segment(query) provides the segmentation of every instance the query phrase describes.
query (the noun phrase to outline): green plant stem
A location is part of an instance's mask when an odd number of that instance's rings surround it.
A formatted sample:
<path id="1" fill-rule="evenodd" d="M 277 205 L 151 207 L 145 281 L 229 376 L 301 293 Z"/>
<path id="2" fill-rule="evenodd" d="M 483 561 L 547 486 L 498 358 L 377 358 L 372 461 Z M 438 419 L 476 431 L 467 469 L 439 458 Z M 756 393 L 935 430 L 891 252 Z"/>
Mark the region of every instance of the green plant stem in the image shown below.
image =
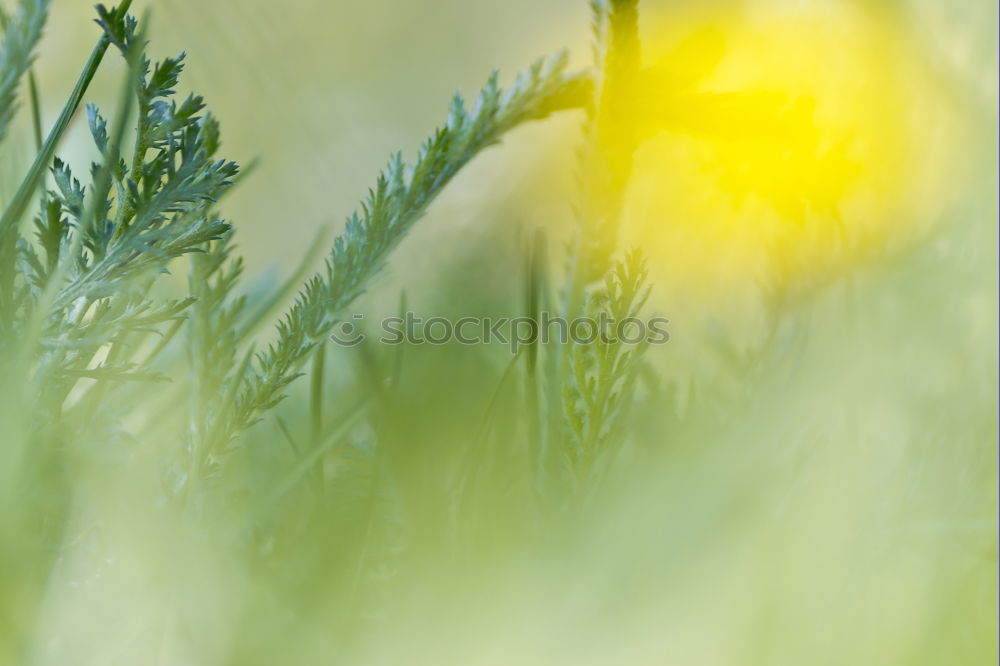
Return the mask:
<path id="1" fill-rule="evenodd" d="M 29 97 L 32 114 L 33 133 L 35 142 L 36 151 L 40 151 L 43 144 L 41 122 L 41 113 L 38 89 L 36 78 L 33 71 L 28 73 Z"/>
<path id="2" fill-rule="evenodd" d="M 322 418 L 325 360 L 326 356 L 326 343 L 320 342 L 313 357 L 310 398 L 310 420 L 313 438 L 318 437 L 322 430 L 323 419 Z"/>
<path id="3" fill-rule="evenodd" d="M 16 228 L 32 199 L 36 189 L 42 180 L 54 156 L 58 143 L 68 127 L 98 69 L 110 43 L 107 35 L 103 33 L 92 52 L 76 84 L 52 129 L 37 154 L 27 174 L 0 219 L 0 237 Z M 122 14 L 126 13 L 133 0 L 123 0 L 119 8 Z"/>
<path id="4" fill-rule="evenodd" d="M 318 445 L 323 430 L 323 411 L 324 377 L 326 361 L 326 341 L 319 343 L 313 357 L 311 380 L 310 397 L 311 442 L 313 446 Z M 317 464 L 314 474 L 318 488 L 322 491 L 323 483 L 323 469 L 321 464 Z"/>
<path id="5" fill-rule="evenodd" d="M 570 318 L 584 306 L 586 290 L 595 280 L 599 280 L 612 265 L 611 258 L 617 242 L 619 219 L 631 170 L 632 155 L 637 145 L 633 107 L 641 60 L 639 37 L 637 0 L 611 0 L 594 3 L 595 22 L 601 25 L 596 51 L 598 72 L 587 128 L 587 145 L 584 150 L 580 180 L 580 228 L 574 241 L 565 291 L 564 317 Z"/>
<path id="6" fill-rule="evenodd" d="M 265 494 L 250 525 L 254 524 L 260 520 L 277 505 L 280 500 L 303 479 L 304 479 L 328 451 L 347 433 L 357 424 L 366 413 L 371 401 L 366 398 L 362 398 L 334 421 L 336 425 L 332 430 L 324 435 L 286 474 L 279 482 L 275 484 L 271 491 Z"/>

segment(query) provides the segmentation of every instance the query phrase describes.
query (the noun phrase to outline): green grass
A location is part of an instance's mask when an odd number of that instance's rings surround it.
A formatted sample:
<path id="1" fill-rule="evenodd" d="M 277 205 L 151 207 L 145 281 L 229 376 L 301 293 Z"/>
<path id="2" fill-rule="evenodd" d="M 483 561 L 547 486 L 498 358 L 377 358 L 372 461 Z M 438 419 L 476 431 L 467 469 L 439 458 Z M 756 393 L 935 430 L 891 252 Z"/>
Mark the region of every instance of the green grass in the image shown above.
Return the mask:
<path id="1" fill-rule="evenodd" d="M 122 7 L 97 9 L 96 47 L 44 141 L 7 132 L 26 87 L 30 117 L 40 127 L 40 101 L 27 80 L 50 3 L 24 0 L 6 19 L 0 57 L 0 138 L 37 149 L 0 218 L 0 663 L 396 664 L 984 664 L 996 662 L 997 453 L 995 153 L 970 153 L 977 177 L 934 234 L 899 249 L 874 251 L 847 274 L 762 309 L 764 336 L 682 321 L 670 333 L 713 340 L 698 359 L 605 338 L 591 344 L 529 344 L 513 355 L 494 345 L 380 345 L 372 338 L 349 350 L 328 342 L 337 325 L 369 307 L 364 298 L 417 222 L 434 216 L 434 202 L 468 164 L 524 124 L 570 113 L 584 119 L 577 154 L 562 166 L 578 176 L 572 228 L 502 230 L 461 244 L 460 256 L 443 257 L 435 293 L 403 293 L 399 310 L 427 308 L 454 318 L 470 314 L 642 317 L 651 311 L 650 259 L 618 242 L 635 152 L 642 145 L 631 101 L 644 82 L 638 1 L 593 2 L 594 63 L 572 72 L 565 54 L 537 61 L 504 88 L 494 72 L 470 105 L 458 95 L 412 161 L 396 152 L 331 244 L 322 232 L 286 284 L 249 287 L 237 246 L 240 225 L 220 212 L 228 197 L 239 197 L 245 173 L 224 155 L 223 126 L 199 95 L 180 96 L 185 55 L 154 61 L 145 52 L 157 33 Z M 88 174 L 75 173 L 56 155 L 73 122 L 88 125 L 97 158 Z M 113 57 L 122 61 L 119 99 L 109 115 L 85 102 L 94 74 Z M 696 365 L 714 368 L 685 384 L 673 379 Z M 497 268 L 503 280 L 476 280 L 485 265 Z M 975 115 L 988 135 L 991 110 Z"/>

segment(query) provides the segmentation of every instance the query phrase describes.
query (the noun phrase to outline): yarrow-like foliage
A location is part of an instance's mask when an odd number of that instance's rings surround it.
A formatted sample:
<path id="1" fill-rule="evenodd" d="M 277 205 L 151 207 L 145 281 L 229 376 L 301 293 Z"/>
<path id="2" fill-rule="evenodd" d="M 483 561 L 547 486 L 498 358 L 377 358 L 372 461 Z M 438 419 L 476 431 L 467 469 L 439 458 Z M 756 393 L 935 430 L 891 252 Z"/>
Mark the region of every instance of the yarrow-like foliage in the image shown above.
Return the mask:
<path id="1" fill-rule="evenodd" d="M 95 353 L 106 345 L 122 345 L 129 338 L 181 317 L 194 298 L 158 300 L 150 295 L 151 286 L 174 258 L 205 249 L 209 242 L 222 236 L 230 227 L 212 212 L 214 202 L 227 190 L 238 171 L 235 163 L 215 158 L 219 143 L 219 125 L 204 109 L 202 98 L 191 95 L 181 102 L 172 99 L 183 65 L 183 54 L 152 65 L 143 54 L 143 37 L 137 33 L 137 21 L 119 9 L 111 10 L 98 6 L 98 22 L 104 32 L 102 39 L 118 48 L 130 64 L 118 126 L 112 129 L 96 107 L 87 106 L 87 121 L 101 160 L 91 166 L 91 185 L 87 189 L 58 157 L 49 169 L 53 187 L 42 192 L 40 212 L 34 220 L 36 244 L 16 235 L 17 269 L 6 282 L 5 319 L 9 327 L 37 334 L 41 349 L 33 382 L 58 402 L 80 377 L 147 379 L 157 375 L 113 354 L 95 366 Z M 128 158 L 122 154 L 126 116 L 133 107 L 137 112 L 134 149 Z"/>
<path id="2" fill-rule="evenodd" d="M 357 213 L 348 218 L 344 233 L 335 241 L 323 273 L 313 276 L 278 325 L 278 340 L 258 356 L 236 403 L 231 432 L 238 432 L 250 426 L 264 410 L 274 406 L 311 352 L 332 331 L 338 313 L 363 292 L 369 280 L 382 269 L 390 252 L 425 213 L 428 206 L 461 168 L 483 149 L 497 142 L 504 133 L 523 122 L 543 118 L 557 110 L 578 107 L 589 91 L 589 78 L 566 75 L 566 54 L 535 62 L 506 92 L 500 89 L 496 72 L 488 80 L 471 109 L 467 109 L 461 96 L 456 95 L 449 108 L 448 119 L 424 144 L 412 166 L 407 167 L 400 154 L 394 155 Z"/>
<path id="3" fill-rule="evenodd" d="M 198 95 L 177 98 L 176 91 L 184 65 L 184 54 L 154 63 L 145 55 L 145 39 L 125 0 L 118 8 L 97 7 L 101 38 L 60 116 L 0 221 L 0 309 L 4 334 L 20 341 L 14 353 L 36 406 L 58 413 L 82 377 L 97 381 L 78 401 L 95 407 L 110 381 L 165 378 L 152 362 L 187 319 L 190 323 L 187 348 L 194 392 L 183 475 L 189 479 L 208 474 L 238 436 L 274 407 L 336 324 L 339 313 L 362 293 L 392 252 L 452 178 L 479 153 L 516 126 L 560 110 L 583 107 L 594 96 L 589 75 L 568 75 L 566 54 L 537 61 L 505 91 L 493 73 L 470 108 L 458 94 L 448 107 L 447 120 L 425 143 L 410 166 L 396 153 L 332 247 L 323 270 L 306 281 L 297 298 L 278 322 L 274 341 L 258 354 L 245 339 L 262 312 L 248 313 L 246 297 L 238 295 L 242 264 L 232 254 L 232 228 L 214 212 L 215 202 L 229 189 L 238 173 L 237 164 L 217 157 L 220 141 L 219 126 Z M 85 118 L 100 159 L 91 165 L 89 179 L 80 179 L 54 152 L 107 49 L 113 46 L 125 58 L 129 69 L 119 105 L 110 120 L 95 106 L 87 105 Z M 18 54 L 13 72 L 19 77 L 31 61 L 24 48 L 37 40 L 46 2 L 25 3 L 8 33 L 17 25 L 25 37 L 6 40 L 4 57 Z M 157 297 L 156 281 L 177 258 L 191 254 L 189 293 L 178 298 Z M 32 236 L 21 236 L 20 222 L 45 175 Z M 141 359 L 138 351 L 150 347 L 150 332 L 164 337 Z"/>
<path id="4" fill-rule="evenodd" d="M 640 71 L 637 0 L 591 0 L 592 22 L 594 37 L 595 83 L 585 125 L 585 142 L 579 153 L 579 200 L 576 210 L 578 224 L 575 237 L 570 245 L 563 308 L 568 317 L 607 315 L 618 321 L 638 315 L 648 295 L 646 263 L 639 249 L 630 251 L 621 262 L 615 260 L 619 220 L 637 140 L 631 109 Z M 558 373 L 548 388 L 548 410 L 562 410 L 562 419 L 556 431 L 555 447 L 548 445 L 542 448 L 561 452 L 550 473 L 568 470 L 571 486 L 582 493 L 592 489 L 613 458 L 621 441 L 621 417 L 627 410 L 644 346 L 631 347 L 615 339 L 600 339 L 591 344 L 556 350 Z"/>
<path id="5" fill-rule="evenodd" d="M 623 422 L 631 400 L 637 368 L 646 344 L 630 345 L 613 334 L 599 336 L 590 344 L 573 344 L 567 356 L 568 371 L 562 389 L 562 396 L 568 429 L 563 445 L 564 460 L 575 482 L 582 485 L 593 483 L 609 466 L 623 439 Z M 585 312 L 596 321 L 603 314 L 611 321 L 624 322 L 638 317 L 650 293 L 650 288 L 646 283 L 648 275 L 645 258 L 639 250 L 634 249 L 608 271 L 600 287 L 589 294 Z"/>

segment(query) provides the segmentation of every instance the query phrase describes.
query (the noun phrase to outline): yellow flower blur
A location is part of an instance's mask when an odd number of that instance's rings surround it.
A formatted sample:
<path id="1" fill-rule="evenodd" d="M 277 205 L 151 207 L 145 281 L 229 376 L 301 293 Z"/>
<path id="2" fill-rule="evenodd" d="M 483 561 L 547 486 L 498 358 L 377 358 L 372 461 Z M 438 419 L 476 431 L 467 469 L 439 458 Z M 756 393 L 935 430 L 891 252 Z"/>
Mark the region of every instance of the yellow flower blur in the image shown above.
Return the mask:
<path id="1" fill-rule="evenodd" d="M 953 174 L 953 147 L 959 140 L 954 115 L 926 57 L 890 16 L 846 2 L 773 3 L 665 11 L 652 19 L 642 41 L 647 65 L 636 106 L 643 143 L 637 153 L 623 219 L 623 246 L 641 245 L 649 254 L 654 281 L 666 291 L 699 297 L 728 295 L 744 306 L 753 289 L 784 292 L 820 282 L 886 246 L 904 245 L 927 229 L 946 201 L 944 181 Z"/>

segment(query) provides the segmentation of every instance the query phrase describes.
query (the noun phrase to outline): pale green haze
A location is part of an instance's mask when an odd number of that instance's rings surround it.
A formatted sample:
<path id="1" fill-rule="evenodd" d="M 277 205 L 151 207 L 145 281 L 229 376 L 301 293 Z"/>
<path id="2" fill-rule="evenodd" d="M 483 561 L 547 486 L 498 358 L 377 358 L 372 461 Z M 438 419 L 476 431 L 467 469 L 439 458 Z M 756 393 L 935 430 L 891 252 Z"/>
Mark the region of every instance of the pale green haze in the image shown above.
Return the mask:
<path id="1" fill-rule="evenodd" d="M 506 0 L 127 0 L 127 12 L 70 0 L 3 0 L 0 110 L 0 666 L 419 666 L 990 666 L 998 662 L 998 7 L 988 0 Z M 383 320 L 410 312 L 421 318 L 521 318 L 522 331 L 549 314 L 571 320 L 668 319 L 664 340 L 633 343 L 614 331 L 590 341 L 492 341 L 389 344 L 378 339 Z M 367 336 L 359 345 L 337 344 L 347 322 Z"/>

